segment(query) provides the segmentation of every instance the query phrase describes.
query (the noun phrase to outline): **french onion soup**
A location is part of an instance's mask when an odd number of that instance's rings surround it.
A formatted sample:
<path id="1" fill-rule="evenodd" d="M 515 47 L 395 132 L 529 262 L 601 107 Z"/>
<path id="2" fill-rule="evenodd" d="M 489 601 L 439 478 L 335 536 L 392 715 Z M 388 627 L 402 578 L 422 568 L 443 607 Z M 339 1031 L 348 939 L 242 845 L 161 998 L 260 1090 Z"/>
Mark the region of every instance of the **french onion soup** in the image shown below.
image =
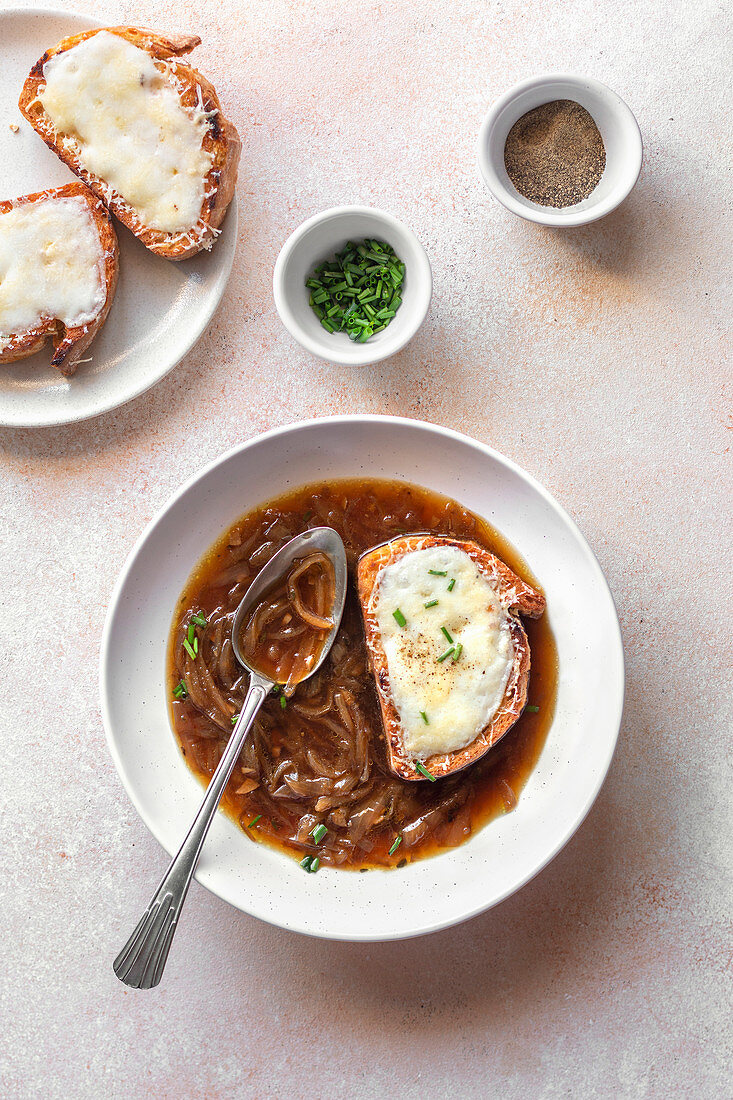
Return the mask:
<path id="1" fill-rule="evenodd" d="M 265 563 L 293 536 L 315 526 L 331 526 L 342 536 L 349 560 L 350 580 L 341 627 L 322 668 L 297 687 L 316 663 L 331 626 L 332 584 L 328 559 L 315 554 L 298 561 L 283 584 L 271 590 L 245 625 L 240 641 L 248 662 L 280 685 L 260 709 L 222 802 L 252 841 L 266 842 L 300 858 L 308 871 L 322 864 L 358 870 L 399 865 L 458 845 L 493 818 L 513 809 L 543 747 L 552 718 L 557 686 L 557 655 L 542 596 L 517 552 L 485 521 L 444 496 L 408 483 L 356 478 L 312 484 L 271 501 L 244 516 L 221 537 L 194 570 L 178 603 L 170 637 L 168 671 L 173 728 L 189 767 L 207 782 L 222 755 L 246 691 L 249 676 L 234 657 L 231 640 L 232 618 L 245 592 Z"/>

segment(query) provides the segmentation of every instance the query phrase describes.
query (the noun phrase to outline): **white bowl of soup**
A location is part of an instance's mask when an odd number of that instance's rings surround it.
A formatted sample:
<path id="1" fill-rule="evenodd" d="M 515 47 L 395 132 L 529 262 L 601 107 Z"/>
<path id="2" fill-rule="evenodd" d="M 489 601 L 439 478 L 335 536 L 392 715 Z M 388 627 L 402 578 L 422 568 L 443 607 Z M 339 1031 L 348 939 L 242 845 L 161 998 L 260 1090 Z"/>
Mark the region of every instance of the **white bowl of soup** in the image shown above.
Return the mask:
<path id="1" fill-rule="evenodd" d="M 354 416 L 315 420 L 265 433 L 222 456 L 182 487 L 143 533 L 119 578 L 108 612 L 101 653 L 102 709 L 109 746 L 125 788 L 144 822 L 169 854 L 175 852 L 202 797 L 202 786 L 220 757 L 244 682 L 226 643 L 232 610 L 261 565 L 294 534 L 320 523 L 335 527 L 345 540 L 352 573 L 359 556 L 373 546 L 416 530 L 474 540 L 543 592 L 547 610 L 527 627 L 532 660 L 527 706 L 516 724 L 478 762 L 436 782 L 404 782 L 386 764 L 358 602 L 351 591 L 339 636 L 322 670 L 292 693 L 271 697 L 209 834 L 196 875 L 199 882 L 242 911 L 300 933 L 345 940 L 393 940 L 444 928 L 487 909 L 520 888 L 560 850 L 589 811 L 611 763 L 622 712 L 624 684 L 622 641 L 611 594 L 590 548 L 563 509 L 524 471 L 484 445 L 447 429 L 394 417 Z M 181 647 L 195 615 L 196 661 Z M 319 873 L 307 873 L 316 853 Z M 312 822 L 324 823 L 313 839 Z"/>

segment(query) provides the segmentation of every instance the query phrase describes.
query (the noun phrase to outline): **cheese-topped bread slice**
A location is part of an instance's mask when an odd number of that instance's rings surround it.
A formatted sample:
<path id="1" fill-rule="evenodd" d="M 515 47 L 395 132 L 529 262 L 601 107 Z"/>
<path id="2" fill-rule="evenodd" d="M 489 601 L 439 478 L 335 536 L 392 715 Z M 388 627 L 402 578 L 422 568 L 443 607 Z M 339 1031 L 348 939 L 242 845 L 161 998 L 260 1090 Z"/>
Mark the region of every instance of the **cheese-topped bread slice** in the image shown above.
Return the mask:
<path id="1" fill-rule="evenodd" d="M 358 562 L 358 589 L 365 627 L 366 642 L 378 692 L 391 770 L 403 779 L 418 780 L 431 776 L 441 777 L 460 770 L 483 756 L 519 718 L 525 705 L 530 666 L 529 644 L 517 613 L 537 618 L 545 608 L 544 596 L 513 573 L 504 563 L 475 542 L 434 535 L 412 535 L 393 540 L 364 554 Z"/>
<path id="2" fill-rule="evenodd" d="M 22 113 L 52 150 L 103 199 L 113 213 L 152 251 L 173 260 L 184 259 L 212 246 L 234 191 L 241 145 L 237 130 L 224 116 L 214 86 L 179 57 L 201 44 L 197 36 L 168 36 L 132 27 L 112 27 L 69 36 L 43 54 L 26 80 L 19 103 Z"/>
<path id="3" fill-rule="evenodd" d="M 108 211 L 102 202 L 81 182 L 6 201 L 0 201 L 0 363 L 9 363 L 29 357 L 39 351 L 50 336 L 55 350 L 51 362 L 65 375 L 73 374 L 82 355 L 104 323 L 113 300 L 118 274 L 118 242 Z"/>

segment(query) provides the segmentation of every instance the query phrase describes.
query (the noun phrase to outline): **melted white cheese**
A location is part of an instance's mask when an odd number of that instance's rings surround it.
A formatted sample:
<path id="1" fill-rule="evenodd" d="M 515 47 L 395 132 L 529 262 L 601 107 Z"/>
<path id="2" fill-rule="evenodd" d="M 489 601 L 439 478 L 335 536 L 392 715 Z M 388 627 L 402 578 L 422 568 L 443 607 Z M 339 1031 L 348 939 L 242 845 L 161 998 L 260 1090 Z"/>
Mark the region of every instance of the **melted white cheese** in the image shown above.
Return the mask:
<path id="1" fill-rule="evenodd" d="M 8 344 L 11 335 L 24 333 L 34 328 L 44 319 L 56 319 L 71 327 L 91 323 L 99 313 L 106 299 L 101 242 L 93 219 L 83 198 L 63 197 L 20 205 L 0 216 L 0 349 Z"/>
<path id="2" fill-rule="evenodd" d="M 514 648 L 506 612 L 492 586 L 466 552 L 456 547 L 438 546 L 410 552 L 383 568 L 379 575 L 373 605 L 387 661 L 391 694 L 402 725 L 404 752 L 410 757 L 423 760 L 432 755 L 453 752 L 468 746 L 493 718 L 501 702 L 514 658 Z M 451 645 L 440 629 L 445 626 L 454 642 L 463 646 L 459 659 L 437 660 Z M 407 623 L 402 628 L 393 615 L 399 608 Z M 426 609 L 425 604 L 437 599 L 438 604 Z M 453 577 L 456 581 L 450 593 L 447 586 Z M 432 575 L 430 569 L 446 576 Z"/>
<path id="3" fill-rule="evenodd" d="M 207 130 L 206 112 L 201 108 L 190 111 L 183 107 L 177 89 L 169 73 L 160 71 L 148 53 L 109 31 L 102 31 L 52 58 L 43 66 L 45 85 L 37 95 L 59 134 L 68 135 L 82 166 L 104 181 L 126 201 L 145 226 L 165 232 L 189 231 L 199 219 L 205 192 L 205 178 L 211 167 L 213 157 L 201 146 Z"/>

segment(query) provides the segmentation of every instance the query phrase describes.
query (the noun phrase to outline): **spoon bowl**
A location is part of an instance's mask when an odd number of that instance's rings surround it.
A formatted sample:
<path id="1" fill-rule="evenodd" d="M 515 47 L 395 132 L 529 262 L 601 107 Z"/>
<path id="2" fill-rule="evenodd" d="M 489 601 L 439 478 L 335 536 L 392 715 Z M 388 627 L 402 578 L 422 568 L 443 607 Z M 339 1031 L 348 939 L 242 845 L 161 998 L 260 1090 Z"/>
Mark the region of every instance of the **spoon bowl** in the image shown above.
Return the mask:
<path id="1" fill-rule="evenodd" d="M 247 590 L 234 615 L 232 630 L 232 644 L 237 661 L 252 674 L 261 675 L 258 670 L 249 665 L 241 650 L 240 643 L 243 628 L 269 589 L 287 574 L 292 566 L 298 559 L 316 551 L 324 553 L 333 562 L 335 578 L 334 598 L 331 614 L 333 625 L 324 641 L 318 660 L 301 680 L 307 679 L 317 671 L 330 651 L 338 631 L 344 608 L 347 586 L 347 561 L 345 547 L 339 534 L 332 528 L 324 526 L 312 529 L 296 536 L 283 546 L 259 572 Z"/>

